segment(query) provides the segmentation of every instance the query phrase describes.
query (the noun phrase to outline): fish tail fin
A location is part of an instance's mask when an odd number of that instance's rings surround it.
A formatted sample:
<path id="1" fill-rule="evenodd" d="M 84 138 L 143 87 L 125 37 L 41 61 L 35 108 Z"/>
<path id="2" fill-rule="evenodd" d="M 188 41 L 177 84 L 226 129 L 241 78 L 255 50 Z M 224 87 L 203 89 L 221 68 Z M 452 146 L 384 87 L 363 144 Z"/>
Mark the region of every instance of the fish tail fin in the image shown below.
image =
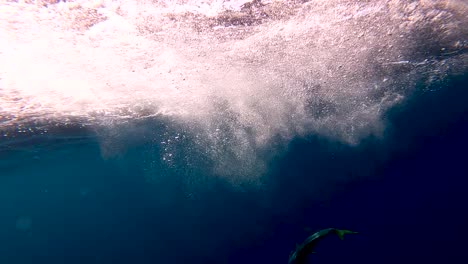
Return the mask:
<path id="1" fill-rule="evenodd" d="M 356 234 L 359 232 L 356 232 L 348 230 L 343 230 L 335 229 L 336 234 L 337 234 L 341 241 L 342 240 L 344 239 L 344 235 L 347 234 Z"/>

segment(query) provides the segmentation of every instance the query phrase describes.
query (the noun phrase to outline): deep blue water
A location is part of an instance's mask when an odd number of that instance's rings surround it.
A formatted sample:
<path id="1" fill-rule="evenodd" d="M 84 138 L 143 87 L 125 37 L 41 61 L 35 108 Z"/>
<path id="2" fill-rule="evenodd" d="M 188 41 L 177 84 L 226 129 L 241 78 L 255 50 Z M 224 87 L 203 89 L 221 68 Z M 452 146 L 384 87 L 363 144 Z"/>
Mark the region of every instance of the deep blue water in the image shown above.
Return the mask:
<path id="1" fill-rule="evenodd" d="M 293 140 L 284 152 L 271 160 L 261 188 L 249 186 L 233 186 L 220 178 L 207 177 L 202 170 L 191 173 L 202 183 L 188 193 L 181 175 L 175 170 L 158 182 L 148 183 L 138 162 L 145 147 L 134 144 L 122 157 L 102 159 L 98 139 L 41 139 L 29 144 L 17 144 L 14 149 L 3 147 L 0 158 L 0 263 L 283 263 L 287 263 L 290 251 L 314 230 L 329 227 L 345 228 L 360 232 L 341 241 L 332 237 L 319 245 L 310 263 L 438 263 L 463 263 L 468 242 L 468 191 L 468 83 L 466 77 L 446 82 L 445 87 L 431 91 L 418 91 L 404 103 L 386 114 L 387 130 L 384 138 L 367 138 L 357 146 L 351 146 L 313 135 Z"/>

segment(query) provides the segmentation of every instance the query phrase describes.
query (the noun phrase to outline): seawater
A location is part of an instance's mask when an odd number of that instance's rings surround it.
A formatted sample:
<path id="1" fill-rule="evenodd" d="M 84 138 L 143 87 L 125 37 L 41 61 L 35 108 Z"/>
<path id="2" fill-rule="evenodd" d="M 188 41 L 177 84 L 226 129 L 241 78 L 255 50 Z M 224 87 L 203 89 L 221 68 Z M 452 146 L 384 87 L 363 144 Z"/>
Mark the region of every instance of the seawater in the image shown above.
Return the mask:
<path id="1" fill-rule="evenodd" d="M 365 263 L 426 262 L 454 262 L 464 255 L 467 200 L 466 193 L 468 112 L 466 42 L 466 4 L 462 1 L 377 1 L 373 4 L 354 1 L 313 1 L 275 6 L 275 2 L 242 9 L 243 2 L 161 2 L 80 1 L 54 4 L 4 2 L 0 7 L 6 18 L 1 18 L 0 127 L 0 262 L 5 263 L 286 263 L 289 254 L 311 231 L 332 226 L 361 232 L 345 241 L 326 240 L 310 262 L 325 263 L 352 261 Z"/>

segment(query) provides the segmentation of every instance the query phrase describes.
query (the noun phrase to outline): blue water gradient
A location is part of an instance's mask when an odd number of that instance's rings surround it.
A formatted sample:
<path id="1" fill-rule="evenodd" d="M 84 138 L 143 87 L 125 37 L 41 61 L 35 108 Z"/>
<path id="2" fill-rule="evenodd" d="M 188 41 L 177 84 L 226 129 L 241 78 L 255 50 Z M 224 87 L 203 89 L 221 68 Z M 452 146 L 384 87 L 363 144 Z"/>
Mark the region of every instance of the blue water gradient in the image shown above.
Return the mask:
<path id="1" fill-rule="evenodd" d="M 340 241 L 336 238 L 327 239 L 318 247 L 311 263 L 462 263 L 468 243 L 468 194 L 466 190 L 468 186 L 468 76 L 447 81 L 435 90 L 419 89 L 406 103 L 395 108 L 386 116 L 387 128 L 385 138 L 368 138 L 356 147 L 313 135 L 293 140 L 281 154 L 270 159 L 267 173 L 262 178 L 261 186 L 247 183 L 235 186 L 220 177 L 211 177 L 211 172 L 202 168 L 189 172 L 196 183 L 187 188 L 187 172 L 176 166 L 153 182 L 148 182 L 147 173 L 139 164 L 148 151 L 148 145 L 135 143 L 122 155 L 104 159 L 100 147 L 100 139 L 84 134 L 71 137 L 35 137 L 13 143 L 4 139 L 0 144 L 0 263 L 273 263 L 287 263 L 289 252 L 311 232 L 326 227 L 346 228 L 360 233 Z"/>

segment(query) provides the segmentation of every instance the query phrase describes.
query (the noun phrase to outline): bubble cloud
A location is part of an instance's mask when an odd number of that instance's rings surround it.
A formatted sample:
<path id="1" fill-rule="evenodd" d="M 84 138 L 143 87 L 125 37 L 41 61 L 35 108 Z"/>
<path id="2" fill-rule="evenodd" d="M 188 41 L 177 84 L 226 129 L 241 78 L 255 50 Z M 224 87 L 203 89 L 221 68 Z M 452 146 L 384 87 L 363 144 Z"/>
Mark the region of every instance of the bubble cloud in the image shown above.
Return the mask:
<path id="1" fill-rule="evenodd" d="M 7 136 L 26 129 L 47 131 L 49 124 L 77 123 L 87 127 L 113 127 L 143 119 L 164 119 L 176 124 L 169 137 L 159 133 L 156 143 L 181 140 L 185 136 L 205 147 L 204 152 L 216 157 L 219 153 L 230 153 L 226 159 L 253 163 L 256 150 L 266 145 L 274 138 L 288 139 L 309 134 L 315 134 L 355 145 L 368 135 L 381 136 L 385 128 L 385 112 L 403 100 L 423 83 L 425 89 L 451 75 L 467 71 L 468 5 L 462 0 L 435 0 L 405 1 L 401 0 L 353 1 L 323 0 L 297 1 L 108 1 L 97 1 L 8 1 L 0 3 L 0 130 Z"/>

